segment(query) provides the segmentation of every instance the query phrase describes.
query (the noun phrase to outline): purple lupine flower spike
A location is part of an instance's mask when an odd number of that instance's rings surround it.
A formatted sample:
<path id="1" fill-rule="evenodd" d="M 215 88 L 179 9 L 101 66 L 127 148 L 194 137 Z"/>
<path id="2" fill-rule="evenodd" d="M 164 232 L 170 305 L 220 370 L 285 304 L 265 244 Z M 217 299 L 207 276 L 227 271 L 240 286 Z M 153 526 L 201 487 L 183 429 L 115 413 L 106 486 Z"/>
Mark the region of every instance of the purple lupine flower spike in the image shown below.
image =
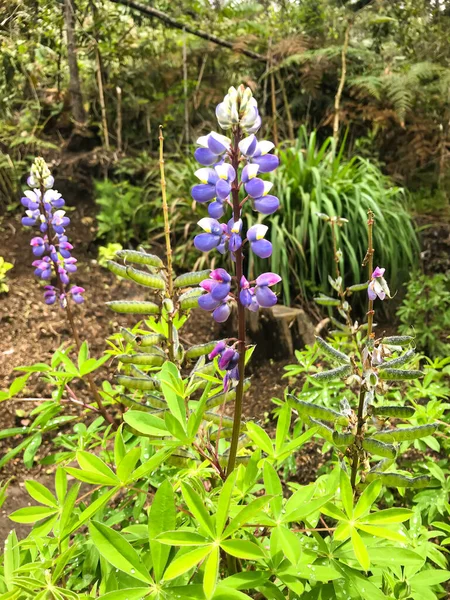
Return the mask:
<path id="1" fill-rule="evenodd" d="M 71 296 L 74 302 L 79 303 L 83 302 L 83 287 L 73 286 L 68 293 L 65 288 L 69 283 L 69 275 L 77 270 L 77 259 L 70 255 L 73 248 L 65 234 L 65 228 L 71 223 L 62 207 L 66 204 L 59 191 L 52 189 L 54 180 L 43 158 L 37 158 L 32 166 L 31 173 L 27 181 L 33 189 L 25 191 L 21 201 L 22 205 L 27 209 L 21 222 L 25 226 L 38 226 L 41 235 L 32 238 L 30 242 L 33 253 L 37 258 L 32 264 L 35 268 L 35 274 L 46 282 L 56 277 L 58 286 L 46 285 L 44 289 L 44 300 L 46 304 L 54 304 L 58 296 L 62 308 L 67 305 L 67 296 Z"/>

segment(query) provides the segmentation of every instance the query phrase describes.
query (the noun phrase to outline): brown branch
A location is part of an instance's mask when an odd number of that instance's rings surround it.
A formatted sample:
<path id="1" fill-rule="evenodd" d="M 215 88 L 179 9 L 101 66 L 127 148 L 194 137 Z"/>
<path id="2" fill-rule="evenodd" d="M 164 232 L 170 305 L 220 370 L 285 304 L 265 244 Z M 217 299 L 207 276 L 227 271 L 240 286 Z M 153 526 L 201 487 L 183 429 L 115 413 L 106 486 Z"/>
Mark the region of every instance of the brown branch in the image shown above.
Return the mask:
<path id="1" fill-rule="evenodd" d="M 345 83 L 347 68 L 346 61 L 349 43 L 349 38 L 352 24 L 351 20 L 345 32 L 344 43 L 342 48 L 341 59 L 341 75 L 339 84 L 337 92 L 335 97 L 334 104 L 335 111 L 333 125 L 333 139 L 337 145 L 339 131 L 340 109 L 340 102 L 343 90 Z"/>
<path id="2" fill-rule="evenodd" d="M 138 11 L 145 16 L 158 19 L 170 27 L 182 30 L 209 41 L 218 45 L 224 47 L 258 61 L 266 62 L 266 57 L 260 54 L 244 48 L 237 47 L 231 42 L 222 39 L 212 34 L 204 32 L 182 23 L 176 20 L 167 14 L 150 6 L 143 5 L 133 0 L 111 0 L 111 2 L 125 6 Z"/>

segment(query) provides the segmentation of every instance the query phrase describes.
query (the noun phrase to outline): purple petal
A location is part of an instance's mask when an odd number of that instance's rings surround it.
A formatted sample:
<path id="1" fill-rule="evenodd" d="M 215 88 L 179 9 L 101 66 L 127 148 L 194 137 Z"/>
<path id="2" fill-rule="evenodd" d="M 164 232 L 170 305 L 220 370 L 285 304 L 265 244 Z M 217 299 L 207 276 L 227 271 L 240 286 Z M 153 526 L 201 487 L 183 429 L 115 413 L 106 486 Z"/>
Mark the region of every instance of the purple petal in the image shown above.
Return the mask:
<path id="1" fill-rule="evenodd" d="M 212 360 L 224 351 L 226 347 L 226 343 L 223 340 L 218 342 L 212 351 L 209 355 L 209 359 Z"/>
<path id="2" fill-rule="evenodd" d="M 258 198 L 255 198 L 253 203 L 255 210 L 261 213 L 267 215 L 272 214 L 280 207 L 280 202 L 278 198 L 274 196 L 270 195 L 266 195 Z"/>
<path id="3" fill-rule="evenodd" d="M 227 151 L 228 147 L 223 142 L 215 132 L 211 132 L 211 133 L 208 137 L 208 147 L 212 153 L 217 154 L 215 155 L 220 155 Z"/>
<path id="4" fill-rule="evenodd" d="M 263 195 L 265 190 L 264 181 L 258 177 L 254 177 L 248 181 L 245 185 L 245 190 L 249 196 L 254 198 L 258 198 Z"/>
<path id="5" fill-rule="evenodd" d="M 241 247 L 242 243 L 242 239 L 240 235 L 238 234 L 232 233 L 229 239 L 229 248 L 231 252 L 235 252 Z"/>
<path id="6" fill-rule="evenodd" d="M 257 287 L 258 286 L 272 286 L 280 282 L 281 281 L 281 277 L 277 274 L 272 272 L 268 272 L 260 275 L 256 280 Z"/>
<path id="7" fill-rule="evenodd" d="M 259 257 L 264 259 L 270 257 L 272 253 L 272 243 L 264 239 L 261 239 L 251 243 L 251 250 Z"/>
<path id="8" fill-rule="evenodd" d="M 213 317 L 215 321 L 220 323 L 225 322 L 228 318 L 230 314 L 231 310 L 229 305 L 227 303 L 223 303 L 215 309 L 212 314 Z"/>
<path id="9" fill-rule="evenodd" d="M 377 295 L 373 289 L 373 286 L 371 282 L 368 287 L 368 296 L 371 301 L 374 301 L 377 297 Z"/>
<path id="10" fill-rule="evenodd" d="M 217 219 L 221 218 L 224 215 L 225 209 L 224 203 L 220 201 L 216 200 L 215 200 L 208 205 L 208 213 L 212 218 Z"/>
<path id="11" fill-rule="evenodd" d="M 226 369 L 233 358 L 235 354 L 235 350 L 232 348 L 227 348 L 223 353 L 218 363 L 219 368 L 222 370 Z"/>
<path id="12" fill-rule="evenodd" d="M 221 268 L 217 268 L 217 269 L 212 270 L 210 274 L 210 278 L 216 281 L 221 282 L 229 282 L 231 281 L 231 277 L 227 271 L 225 269 Z"/>
<path id="13" fill-rule="evenodd" d="M 261 307 L 270 307 L 274 306 L 277 302 L 277 297 L 266 285 L 261 287 L 256 287 L 255 292 L 256 299 L 258 303 Z"/>
<path id="14" fill-rule="evenodd" d="M 203 252 L 206 252 L 218 246 L 222 237 L 215 235 L 207 233 L 197 235 L 194 239 L 194 244 L 197 249 Z"/>
<path id="15" fill-rule="evenodd" d="M 221 302 L 212 298 L 211 294 L 207 293 L 199 297 L 198 301 L 198 305 L 203 309 L 209 311 L 211 311 L 218 307 L 220 303 Z"/>
<path id="16" fill-rule="evenodd" d="M 228 295 L 230 291 L 231 286 L 230 282 L 224 282 L 222 283 L 216 282 L 214 286 L 212 287 L 211 291 L 211 295 L 214 300 L 224 300 Z"/>
<path id="17" fill-rule="evenodd" d="M 203 203 L 211 200 L 215 198 L 216 194 L 216 190 L 214 185 L 210 184 L 199 184 L 192 187 L 191 194 L 193 199 L 200 203 Z"/>
<path id="18" fill-rule="evenodd" d="M 260 173 L 268 173 L 276 169 L 279 165 L 279 160 L 278 156 L 271 154 L 266 154 L 252 159 L 252 162 L 258 164 Z"/>
<path id="19" fill-rule="evenodd" d="M 231 191 L 231 186 L 229 182 L 225 180 L 221 179 L 219 179 L 215 186 L 215 195 L 219 198 L 223 200 L 225 200 L 229 195 Z"/>
<path id="20" fill-rule="evenodd" d="M 32 217 L 22 217 L 21 221 L 23 226 L 34 226 L 36 222 L 36 219 Z"/>
<path id="21" fill-rule="evenodd" d="M 257 137 L 253 134 L 242 140 L 239 144 L 239 148 L 242 154 L 250 158 L 254 153 L 256 149 L 257 145 Z"/>
<path id="22" fill-rule="evenodd" d="M 210 166 L 214 165 L 218 162 L 219 158 L 217 155 L 212 152 L 207 148 L 197 148 L 194 153 L 194 157 L 196 161 L 205 166 Z"/>
<path id="23" fill-rule="evenodd" d="M 373 272 L 372 274 L 372 278 L 378 278 L 383 277 L 385 272 L 385 268 L 380 268 L 378 265 Z"/>
<path id="24" fill-rule="evenodd" d="M 253 296 L 250 291 L 249 289 L 241 289 L 239 296 L 241 304 L 246 307 L 248 307 L 252 304 Z"/>

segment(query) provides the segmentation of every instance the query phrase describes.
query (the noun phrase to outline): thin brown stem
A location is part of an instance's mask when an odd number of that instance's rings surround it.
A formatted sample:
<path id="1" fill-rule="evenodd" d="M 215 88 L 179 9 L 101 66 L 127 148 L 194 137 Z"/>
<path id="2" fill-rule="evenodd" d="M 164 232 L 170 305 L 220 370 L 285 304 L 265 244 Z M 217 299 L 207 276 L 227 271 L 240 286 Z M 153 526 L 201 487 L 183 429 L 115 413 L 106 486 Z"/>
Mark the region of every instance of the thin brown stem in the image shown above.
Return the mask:
<path id="1" fill-rule="evenodd" d="M 236 392 L 232 435 L 229 458 L 226 472 L 228 477 L 235 467 L 236 458 L 241 425 L 244 385 L 246 342 L 245 344 L 246 333 L 245 308 L 240 301 L 239 294 L 237 294 L 238 330 L 238 342 L 239 362 L 238 366 L 239 374 L 239 380 Z M 237 174 L 239 165 L 239 144 L 241 137 L 241 130 L 237 126 L 234 131 L 234 143 L 231 152 L 231 162 Z M 239 186 L 236 174 L 236 178 L 232 185 L 233 216 L 235 223 L 240 219 L 241 209 L 239 198 Z M 235 271 L 238 288 L 240 287 L 243 274 L 243 256 L 242 247 L 235 252 Z"/>
<path id="2" fill-rule="evenodd" d="M 164 161 L 164 144 L 163 129 L 160 124 L 159 131 L 159 154 L 160 176 L 161 185 L 162 205 L 164 220 L 164 232 L 166 249 L 167 273 L 167 278 L 166 297 L 173 301 L 174 290 L 173 283 L 172 248 L 171 247 L 169 211 L 167 200 Z M 172 363 L 175 358 L 173 331 L 173 326 L 172 313 L 168 312 L 167 316 L 168 336 L 168 347 L 169 359 Z"/>
<path id="3" fill-rule="evenodd" d="M 368 278 L 370 282 L 372 276 L 373 270 L 373 257 L 374 253 L 373 242 L 373 236 L 374 216 L 373 212 L 369 208 L 368 215 L 368 248 L 365 260 L 364 262 L 367 264 L 368 270 Z M 367 337 L 369 341 L 373 336 L 372 329 L 373 331 L 373 315 L 374 317 L 373 300 L 369 299 L 368 306 L 368 324 Z"/>
<path id="4" fill-rule="evenodd" d="M 338 140 L 339 134 L 340 110 L 340 103 L 343 90 L 345 84 L 347 69 L 346 61 L 349 43 L 349 39 L 352 22 L 350 22 L 345 32 L 344 41 L 341 54 L 341 76 L 337 92 L 334 101 L 334 107 L 335 111 L 333 123 L 333 138 L 335 145 L 335 151 Z"/>

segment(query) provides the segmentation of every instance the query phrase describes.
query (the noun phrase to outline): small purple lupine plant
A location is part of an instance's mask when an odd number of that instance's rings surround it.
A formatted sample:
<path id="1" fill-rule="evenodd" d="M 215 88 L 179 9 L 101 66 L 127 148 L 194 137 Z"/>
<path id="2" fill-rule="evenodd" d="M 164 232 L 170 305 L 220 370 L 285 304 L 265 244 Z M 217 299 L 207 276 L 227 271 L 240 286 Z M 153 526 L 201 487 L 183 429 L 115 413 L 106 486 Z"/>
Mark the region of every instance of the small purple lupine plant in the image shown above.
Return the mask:
<path id="1" fill-rule="evenodd" d="M 70 224 L 70 220 L 62 209 L 66 203 L 57 189 L 53 189 L 54 179 L 44 159 L 39 157 L 34 160 L 27 182 L 31 189 L 25 191 L 21 201 L 26 210 L 25 215 L 22 219 L 22 225 L 30 227 L 38 227 L 40 235 L 31 238 L 32 251 L 36 259 L 32 264 L 35 268 L 35 275 L 48 283 L 44 288 L 44 300 L 46 304 L 54 304 L 58 298 L 61 308 L 66 308 L 69 297 L 78 305 L 84 301 L 83 294 L 85 290 L 79 286 L 68 287 L 70 282 L 69 276 L 77 270 L 77 259 L 71 255 L 73 248 L 67 237 L 65 228 Z"/>
<path id="2" fill-rule="evenodd" d="M 244 386 L 245 352 L 245 309 L 256 311 L 261 307 L 273 307 L 277 301 L 277 296 L 270 288 L 282 280 L 276 273 L 263 273 L 253 281 L 248 281 L 244 274 L 244 249 L 246 242 L 254 254 L 261 258 L 269 258 L 272 253 L 272 245 L 265 237 L 268 227 L 259 223 L 250 227 L 245 236 L 243 232 L 242 210 L 245 203 L 250 202 L 254 210 L 264 215 L 270 215 L 279 208 L 280 203 L 277 197 L 270 194 L 272 183 L 264 180 L 259 176 L 277 169 L 279 158 L 269 152 L 275 147 L 271 141 L 258 141 L 255 135 L 261 126 L 261 120 L 256 102 L 250 89 L 241 85 L 238 89 L 231 87 L 224 99 L 216 108 L 216 114 L 220 128 L 228 132 L 230 137 L 213 132 L 198 139 L 194 157 L 203 166 L 195 174 L 201 183 L 192 187 L 192 197 L 199 203 L 209 203 L 208 208 L 209 217 L 201 219 L 198 224 L 204 231 L 195 237 L 194 242 L 197 249 L 204 252 L 216 249 L 223 254 L 230 253 L 234 266 L 233 276 L 221 267 L 212 271 L 209 278 L 201 282 L 200 286 L 207 292 L 199 298 L 199 306 L 212 313 L 213 318 L 220 323 L 226 321 L 231 313 L 231 305 L 236 302 L 238 317 L 238 339 L 229 345 L 227 340 L 220 341 L 209 356 L 210 360 L 219 356 L 219 368 L 225 370 L 224 391 L 237 386 L 232 440 L 227 472 L 231 472 L 234 468 L 241 417 Z M 229 206 L 231 215 L 226 217 Z M 225 222 L 218 221 L 225 216 Z"/>

